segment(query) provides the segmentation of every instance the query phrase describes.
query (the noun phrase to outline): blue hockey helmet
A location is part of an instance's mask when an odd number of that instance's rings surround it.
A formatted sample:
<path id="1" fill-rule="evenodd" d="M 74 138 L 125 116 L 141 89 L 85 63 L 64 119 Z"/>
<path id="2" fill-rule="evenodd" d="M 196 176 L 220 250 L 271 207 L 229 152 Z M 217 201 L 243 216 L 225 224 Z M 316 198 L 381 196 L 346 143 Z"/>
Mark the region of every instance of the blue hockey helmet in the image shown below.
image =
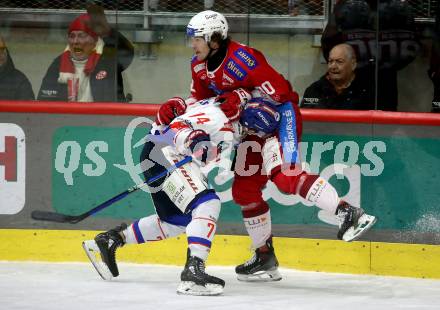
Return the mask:
<path id="1" fill-rule="evenodd" d="M 258 132 L 262 133 L 269 134 L 273 133 L 278 127 L 280 119 L 280 115 L 277 111 L 275 105 L 268 101 L 263 98 L 257 97 L 259 98 L 252 98 L 246 105 L 244 109 L 241 114 L 240 120 L 240 124 L 248 129 Z"/>

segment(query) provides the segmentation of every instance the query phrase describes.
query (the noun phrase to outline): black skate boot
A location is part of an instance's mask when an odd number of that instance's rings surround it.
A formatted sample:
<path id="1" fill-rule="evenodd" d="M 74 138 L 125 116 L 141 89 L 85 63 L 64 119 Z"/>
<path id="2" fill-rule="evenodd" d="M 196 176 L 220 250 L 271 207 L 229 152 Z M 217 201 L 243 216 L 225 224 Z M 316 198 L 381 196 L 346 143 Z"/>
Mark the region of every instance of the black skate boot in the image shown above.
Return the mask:
<path id="1" fill-rule="evenodd" d="M 205 262 L 201 259 L 195 256 L 191 256 L 188 248 L 187 259 L 184 269 L 181 274 L 181 282 L 177 290 L 178 294 L 210 296 L 219 295 L 223 293 L 223 289 L 225 285 L 225 281 L 219 278 L 209 275 L 205 273 Z"/>
<path id="2" fill-rule="evenodd" d="M 236 266 L 235 270 L 237 274 L 237 279 L 241 281 L 254 282 L 279 281 L 282 277 L 278 270 L 279 263 L 275 255 L 271 237 L 266 241 L 266 245 L 255 250 L 255 253 L 252 258 L 243 264 Z"/>
<path id="3" fill-rule="evenodd" d="M 336 215 L 340 221 L 339 230 L 337 235 L 338 239 L 343 240 L 349 242 L 357 239 L 373 226 L 376 221 L 376 217 L 366 214 L 362 208 L 357 208 L 352 206 L 345 201 L 341 201 L 338 206 L 336 210 Z"/>
<path id="4" fill-rule="evenodd" d="M 83 242 L 83 247 L 90 260 L 97 271 L 104 280 L 108 280 L 119 275 L 115 254 L 117 248 L 122 246 L 126 243 L 120 233 L 127 228 L 127 224 L 123 223 L 120 226 L 103 233 L 98 234 L 93 240 L 88 240 Z"/>

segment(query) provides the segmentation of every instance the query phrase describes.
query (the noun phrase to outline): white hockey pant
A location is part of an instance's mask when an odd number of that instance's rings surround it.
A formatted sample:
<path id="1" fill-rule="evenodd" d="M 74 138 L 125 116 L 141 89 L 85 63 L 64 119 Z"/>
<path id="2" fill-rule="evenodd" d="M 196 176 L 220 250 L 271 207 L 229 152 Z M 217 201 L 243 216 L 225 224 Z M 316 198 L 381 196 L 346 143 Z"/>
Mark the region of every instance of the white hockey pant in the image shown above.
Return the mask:
<path id="1" fill-rule="evenodd" d="M 214 237 L 217 225 L 217 221 L 220 211 L 221 204 L 219 199 L 212 199 L 198 205 L 191 213 L 192 219 L 186 227 L 171 224 L 160 220 L 157 215 L 152 215 L 141 219 L 132 223 L 123 233 L 124 233 L 127 244 L 137 244 L 154 241 L 158 241 L 179 235 L 186 232 L 188 241 L 188 245 L 192 255 L 197 256 L 205 261 L 210 251 L 212 241 Z"/>

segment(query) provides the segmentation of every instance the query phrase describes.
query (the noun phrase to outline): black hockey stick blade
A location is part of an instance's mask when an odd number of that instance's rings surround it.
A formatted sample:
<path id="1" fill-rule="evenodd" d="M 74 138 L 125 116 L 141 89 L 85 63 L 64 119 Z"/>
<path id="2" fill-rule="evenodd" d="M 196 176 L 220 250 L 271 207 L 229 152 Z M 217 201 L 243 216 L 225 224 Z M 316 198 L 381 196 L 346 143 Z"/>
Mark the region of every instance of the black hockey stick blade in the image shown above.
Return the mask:
<path id="1" fill-rule="evenodd" d="M 66 223 L 70 223 L 74 224 L 82 220 L 82 216 L 75 216 L 67 215 L 55 212 L 46 211 L 42 211 L 34 210 L 36 211 L 32 211 L 31 216 L 34 220 L 49 221 L 53 222 Z"/>

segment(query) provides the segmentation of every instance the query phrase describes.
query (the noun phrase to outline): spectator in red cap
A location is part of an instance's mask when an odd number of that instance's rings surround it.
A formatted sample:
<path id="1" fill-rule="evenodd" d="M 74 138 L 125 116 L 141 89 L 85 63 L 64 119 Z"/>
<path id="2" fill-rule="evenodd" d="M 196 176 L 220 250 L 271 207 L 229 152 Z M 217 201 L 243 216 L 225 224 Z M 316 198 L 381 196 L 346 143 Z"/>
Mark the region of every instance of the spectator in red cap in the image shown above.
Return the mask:
<path id="1" fill-rule="evenodd" d="M 127 101 L 124 93 L 122 73 L 132 61 L 134 53 L 133 45 L 120 33 L 110 27 L 101 8 L 95 5 L 88 8 L 88 13 L 79 16 L 72 21 L 68 29 L 68 44 L 64 52 L 53 61 L 44 78 L 38 96 L 38 100 L 81 102 L 110 102 L 114 101 L 123 102 Z"/>

